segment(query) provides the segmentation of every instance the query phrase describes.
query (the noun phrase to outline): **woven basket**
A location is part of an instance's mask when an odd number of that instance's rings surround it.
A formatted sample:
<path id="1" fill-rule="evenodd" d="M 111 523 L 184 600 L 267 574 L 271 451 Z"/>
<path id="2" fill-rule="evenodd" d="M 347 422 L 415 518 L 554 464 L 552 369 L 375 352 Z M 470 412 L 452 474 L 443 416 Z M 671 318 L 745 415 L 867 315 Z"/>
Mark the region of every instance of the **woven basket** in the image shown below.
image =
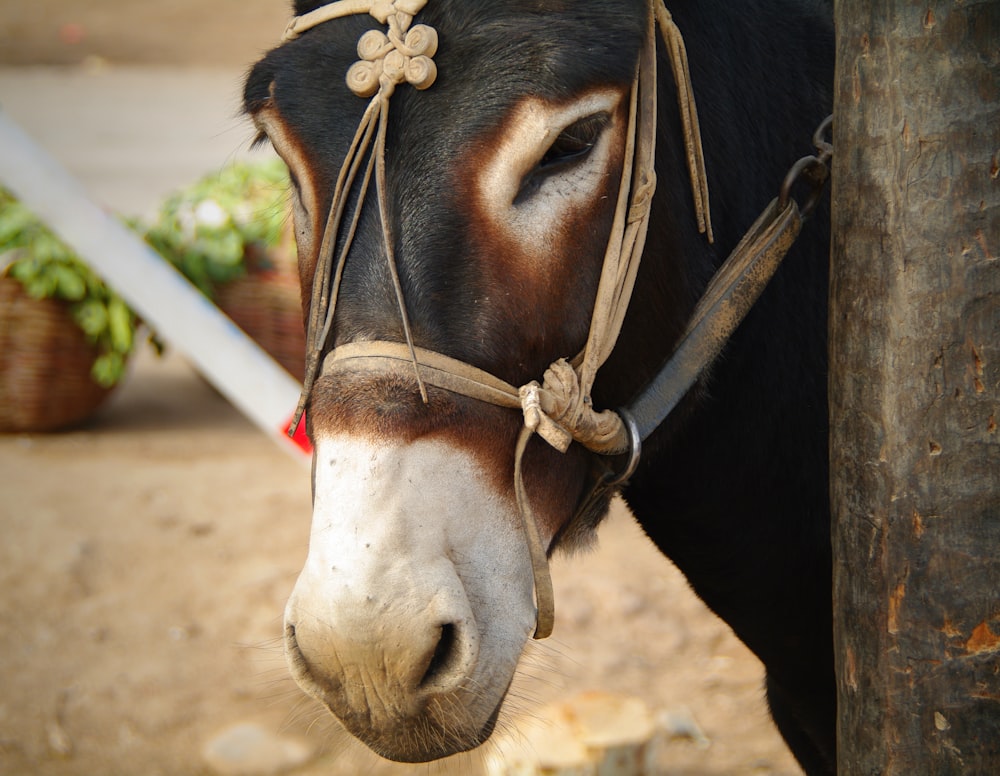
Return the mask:
<path id="1" fill-rule="evenodd" d="M 293 248 L 283 245 L 266 252 L 251 248 L 245 257 L 247 276 L 220 286 L 216 292 L 216 303 L 229 317 L 293 376 L 302 381 L 305 369 L 305 337 L 300 297 L 300 288 Z"/>
<path id="2" fill-rule="evenodd" d="M 16 279 L 0 275 L 0 432 L 38 432 L 62 429 L 82 422 L 95 411 L 112 391 L 92 381 L 90 370 L 99 353 L 73 321 L 64 302 L 50 299 L 37 300 L 30 297 Z"/>

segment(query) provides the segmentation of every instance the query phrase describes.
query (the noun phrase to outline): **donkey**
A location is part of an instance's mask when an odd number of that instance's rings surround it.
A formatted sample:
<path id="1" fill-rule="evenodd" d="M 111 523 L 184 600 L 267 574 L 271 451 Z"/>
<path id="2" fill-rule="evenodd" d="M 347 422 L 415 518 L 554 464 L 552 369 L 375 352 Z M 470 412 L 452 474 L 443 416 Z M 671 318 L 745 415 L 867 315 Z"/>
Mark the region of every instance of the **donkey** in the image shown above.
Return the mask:
<path id="1" fill-rule="evenodd" d="M 591 338 L 611 235 L 620 232 L 622 192 L 658 178 L 635 250 L 641 257 L 627 309 L 576 406 L 594 410 L 625 406 L 668 360 L 711 277 L 773 194 L 832 103 L 833 36 L 829 4 L 816 0 L 675 0 L 667 13 L 686 40 L 688 76 L 697 103 L 710 206 L 692 196 L 690 116 L 685 119 L 683 79 L 650 20 L 667 12 L 643 0 L 346 0 L 346 4 L 297 0 L 287 39 L 250 69 L 244 88 L 245 109 L 290 168 L 295 226 L 312 361 L 304 407 L 314 451 L 314 511 L 308 556 L 284 613 L 286 656 L 297 682 L 375 752 L 398 761 L 426 761 L 476 747 L 490 736 L 526 640 L 545 627 L 544 555 L 589 541 L 618 490 L 650 537 L 684 572 L 693 588 L 764 663 L 771 715 L 795 756 L 810 775 L 835 772 L 835 720 L 827 470 L 826 327 L 828 216 L 821 205 L 752 311 L 665 421 L 646 440 L 631 477 L 594 490 L 595 471 L 621 469 L 629 456 L 597 455 L 576 436 L 556 446 L 523 431 L 527 412 L 477 393 L 558 380 Z M 638 71 L 656 70 L 655 153 L 629 184 Z M 454 372 L 464 389 L 432 375 Z"/>

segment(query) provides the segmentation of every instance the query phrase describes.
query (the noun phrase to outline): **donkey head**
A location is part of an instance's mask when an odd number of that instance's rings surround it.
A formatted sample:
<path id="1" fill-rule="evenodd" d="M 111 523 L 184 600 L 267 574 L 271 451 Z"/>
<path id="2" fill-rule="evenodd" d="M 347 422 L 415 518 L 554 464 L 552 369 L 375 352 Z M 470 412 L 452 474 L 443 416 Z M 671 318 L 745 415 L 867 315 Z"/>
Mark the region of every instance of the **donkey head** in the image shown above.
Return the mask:
<path id="1" fill-rule="evenodd" d="M 349 1 L 353 12 L 301 28 L 251 70 L 245 88 L 245 108 L 290 168 L 303 295 L 318 357 L 364 342 L 404 343 L 451 357 L 517 387 L 541 376 L 549 364 L 584 348 L 622 181 L 636 68 L 648 31 L 648 7 L 637 0 L 512 0 L 445 0 Z M 308 429 L 314 444 L 314 511 L 308 558 L 286 609 L 286 651 L 296 680 L 377 753 L 401 761 L 424 761 L 475 747 L 488 737 L 536 617 L 531 561 L 515 490 L 513 460 L 523 422 L 522 413 L 419 380 L 411 365 L 389 370 L 369 360 L 329 359 L 309 392 Z M 549 551 L 571 531 L 585 534 L 607 506 L 601 501 L 582 530 L 571 519 L 587 487 L 592 455 L 574 444 L 564 454 L 537 440 L 528 445 L 521 466 L 541 545 Z M 436 30 L 438 44 L 418 50 L 406 34 L 420 23 Z M 294 8 L 299 17 L 325 4 L 299 1 Z M 360 56 L 362 63 L 352 88 L 344 80 Z M 421 56 L 420 72 L 397 74 Z M 618 402 L 635 386 L 622 385 Z"/>

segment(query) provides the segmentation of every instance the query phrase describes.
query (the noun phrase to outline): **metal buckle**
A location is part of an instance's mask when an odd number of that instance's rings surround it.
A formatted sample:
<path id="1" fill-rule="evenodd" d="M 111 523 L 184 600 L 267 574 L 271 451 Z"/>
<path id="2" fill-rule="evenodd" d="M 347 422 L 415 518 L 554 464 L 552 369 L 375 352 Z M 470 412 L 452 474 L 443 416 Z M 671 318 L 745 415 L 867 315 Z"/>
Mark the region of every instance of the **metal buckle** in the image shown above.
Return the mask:
<path id="1" fill-rule="evenodd" d="M 803 219 L 813 211 L 821 198 L 825 184 L 830 174 L 828 164 L 833 154 L 833 146 L 824 138 L 832 125 L 833 116 L 829 115 L 817 128 L 813 136 L 813 143 L 819 154 L 801 158 L 792 167 L 787 174 L 781 186 L 779 197 L 779 211 L 786 208 L 791 197 L 791 190 L 800 177 L 806 177 L 810 189 L 804 204 L 799 211 Z"/>
<path id="2" fill-rule="evenodd" d="M 623 470 L 617 474 L 607 474 L 602 484 L 604 488 L 615 488 L 626 483 L 635 472 L 638 466 L 642 451 L 642 440 L 636 421 L 626 409 L 622 408 L 616 411 L 621 418 L 629 436 L 629 458 Z"/>

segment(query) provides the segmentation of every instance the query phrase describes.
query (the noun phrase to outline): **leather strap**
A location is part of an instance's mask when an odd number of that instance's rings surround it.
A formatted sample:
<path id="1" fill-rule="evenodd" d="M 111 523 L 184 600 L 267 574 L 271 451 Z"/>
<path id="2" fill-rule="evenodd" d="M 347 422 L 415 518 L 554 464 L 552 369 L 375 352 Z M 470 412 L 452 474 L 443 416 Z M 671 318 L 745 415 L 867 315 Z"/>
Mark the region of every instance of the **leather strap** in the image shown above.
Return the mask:
<path id="1" fill-rule="evenodd" d="M 348 16 L 368 13 L 385 25 L 389 16 L 399 13 L 405 13 L 411 18 L 423 8 L 427 0 L 347 0 L 339 0 L 322 6 L 304 15 L 293 17 L 287 26 L 282 41 L 294 40 L 302 33 L 327 21 Z"/>
<path id="2" fill-rule="evenodd" d="M 485 371 L 437 352 L 415 347 L 413 351 L 404 343 L 385 341 L 360 341 L 341 346 L 330 352 L 324 360 L 322 372 L 328 374 L 344 369 L 399 373 L 412 368 L 414 355 L 418 373 L 424 383 L 496 405 L 520 410 L 521 404 L 518 388 Z"/>
<path id="3" fill-rule="evenodd" d="M 790 198 L 782 210 L 776 198 L 771 202 L 717 272 L 700 300 L 674 353 L 638 398 L 626 408 L 635 422 L 642 440 L 647 439 L 676 406 L 701 374 L 715 359 L 774 274 L 799 233 L 802 224 L 797 203 Z"/>

